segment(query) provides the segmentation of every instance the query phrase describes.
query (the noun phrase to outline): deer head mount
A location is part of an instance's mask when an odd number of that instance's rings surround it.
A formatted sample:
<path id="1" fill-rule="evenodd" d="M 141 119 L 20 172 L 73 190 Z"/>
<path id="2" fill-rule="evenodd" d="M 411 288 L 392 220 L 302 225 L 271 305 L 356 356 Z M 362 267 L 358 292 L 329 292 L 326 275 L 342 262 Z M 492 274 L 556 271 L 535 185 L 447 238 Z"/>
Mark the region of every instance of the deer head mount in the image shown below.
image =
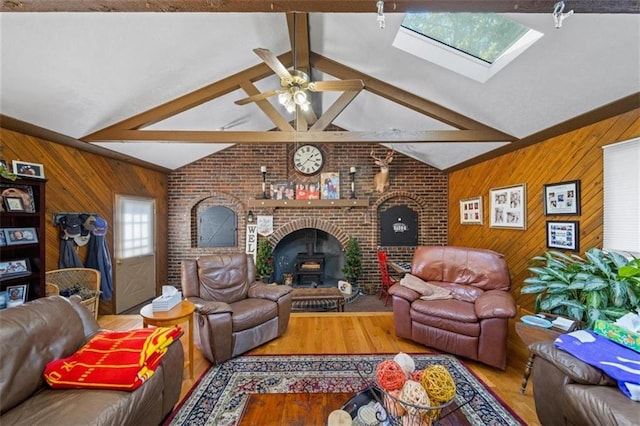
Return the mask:
<path id="1" fill-rule="evenodd" d="M 380 166 L 380 172 L 376 173 L 373 181 L 375 190 L 379 192 L 384 192 L 386 188 L 389 184 L 389 164 L 393 159 L 394 149 L 386 152 L 386 157 L 383 159 L 375 156 L 373 149 L 369 155 L 375 160 L 375 165 Z"/>

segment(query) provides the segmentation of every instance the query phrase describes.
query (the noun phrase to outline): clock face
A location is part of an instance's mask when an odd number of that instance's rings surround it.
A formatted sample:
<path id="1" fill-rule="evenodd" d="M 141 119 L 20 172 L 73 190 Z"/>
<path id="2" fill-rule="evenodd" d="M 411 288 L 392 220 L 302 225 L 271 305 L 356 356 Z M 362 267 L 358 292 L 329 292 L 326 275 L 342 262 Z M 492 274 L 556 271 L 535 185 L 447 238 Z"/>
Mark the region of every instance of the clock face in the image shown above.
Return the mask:
<path id="1" fill-rule="evenodd" d="M 318 172 L 322 168 L 324 161 L 323 155 L 319 148 L 312 145 L 303 145 L 296 150 L 293 156 L 294 166 L 297 171 L 306 175 L 312 175 Z"/>

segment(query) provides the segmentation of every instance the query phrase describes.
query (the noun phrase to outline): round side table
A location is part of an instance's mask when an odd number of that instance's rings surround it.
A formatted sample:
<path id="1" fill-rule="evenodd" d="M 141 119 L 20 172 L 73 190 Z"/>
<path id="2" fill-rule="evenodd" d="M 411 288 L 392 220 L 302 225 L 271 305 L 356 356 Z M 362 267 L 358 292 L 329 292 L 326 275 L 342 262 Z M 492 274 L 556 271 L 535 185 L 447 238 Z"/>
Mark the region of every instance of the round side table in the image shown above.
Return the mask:
<path id="1" fill-rule="evenodd" d="M 184 300 L 169 311 L 153 311 L 152 304 L 148 304 L 141 309 L 140 314 L 143 319 L 143 327 L 147 328 L 149 325 L 159 327 L 168 327 L 178 325 L 188 321 L 188 344 L 189 358 L 185 365 L 189 367 L 190 378 L 193 379 L 194 361 L 193 363 L 194 354 L 193 331 L 193 314 L 195 310 L 195 306 L 191 301 Z"/>

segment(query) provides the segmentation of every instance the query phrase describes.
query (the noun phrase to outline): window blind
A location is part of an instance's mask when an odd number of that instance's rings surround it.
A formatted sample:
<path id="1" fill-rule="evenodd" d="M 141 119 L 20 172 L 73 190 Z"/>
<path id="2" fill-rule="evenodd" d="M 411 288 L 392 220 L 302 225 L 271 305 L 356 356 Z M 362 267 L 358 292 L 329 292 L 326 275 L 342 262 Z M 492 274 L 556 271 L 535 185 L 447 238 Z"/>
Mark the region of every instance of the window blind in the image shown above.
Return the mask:
<path id="1" fill-rule="evenodd" d="M 607 250 L 630 252 L 636 255 L 640 255 L 640 137 L 630 140 L 609 145 L 603 147 L 604 151 L 604 172 L 603 176 L 604 190 L 604 239 L 603 248 Z"/>

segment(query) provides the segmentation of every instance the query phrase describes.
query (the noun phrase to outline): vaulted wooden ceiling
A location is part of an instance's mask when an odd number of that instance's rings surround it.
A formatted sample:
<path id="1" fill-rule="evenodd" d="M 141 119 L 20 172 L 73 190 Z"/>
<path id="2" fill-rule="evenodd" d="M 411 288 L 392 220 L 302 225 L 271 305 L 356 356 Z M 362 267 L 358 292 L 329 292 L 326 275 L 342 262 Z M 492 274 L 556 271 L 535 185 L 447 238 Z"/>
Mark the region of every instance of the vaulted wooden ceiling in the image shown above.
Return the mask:
<path id="1" fill-rule="evenodd" d="M 95 126 L 89 133 L 67 132 L 54 128 L 50 129 L 68 136 L 118 150 L 122 145 L 139 144 L 157 144 L 153 147 L 187 146 L 191 149 L 196 145 L 209 144 L 222 147 L 235 143 L 289 143 L 293 142 L 338 143 L 376 142 L 394 146 L 400 151 L 446 170 L 457 168 L 548 138 L 556 134 L 570 130 L 589 121 L 604 118 L 638 106 L 638 83 L 621 91 L 617 91 L 625 96 L 614 96 L 611 102 L 592 103 L 580 116 L 572 115 L 570 119 L 556 121 L 553 126 L 530 126 L 538 131 L 508 131 L 510 125 L 502 121 L 499 126 L 488 124 L 486 119 L 478 119 L 473 117 L 481 116 L 486 117 L 488 113 L 478 113 L 458 107 L 469 103 L 461 100 L 459 88 L 451 87 L 451 94 L 458 92 L 455 108 L 446 106 L 447 102 L 442 102 L 442 92 L 439 99 L 433 99 L 428 92 L 415 84 L 420 82 L 419 74 L 410 78 L 407 73 L 412 72 L 416 66 L 396 66 L 391 59 L 385 63 L 385 51 L 374 44 L 364 48 L 357 48 L 345 57 L 343 52 L 341 58 L 335 59 L 331 45 L 323 39 L 317 40 L 318 34 L 325 38 L 325 28 L 327 20 L 336 17 L 345 20 L 351 17 L 358 17 L 360 27 L 353 27 L 360 37 L 379 38 L 379 34 L 373 33 L 377 28 L 372 29 L 372 35 L 360 34 L 362 25 L 361 16 L 370 15 L 375 16 L 376 9 L 374 1 L 228 1 L 224 0 L 142 1 L 104 0 L 100 1 L 84 0 L 60 0 L 56 1 L 2 1 L 2 12 L 46 12 L 42 14 L 33 14 L 34 17 L 44 16 L 47 24 L 55 23 L 57 16 L 81 22 L 86 14 L 72 15 L 63 12 L 119 12 L 115 13 L 100 14 L 100 20 L 108 20 L 115 23 L 112 28 L 117 32 L 124 19 L 139 13 L 145 18 L 153 16 L 147 12 L 190 12 L 184 15 L 181 13 L 161 15 L 174 15 L 179 20 L 181 16 L 192 17 L 213 12 L 216 16 L 224 16 L 225 20 L 231 20 L 241 16 L 257 17 L 255 21 L 243 21 L 245 30 L 249 30 L 247 22 L 255 22 L 255 25 L 261 25 L 260 16 L 281 15 L 285 12 L 289 51 L 278 50 L 278 58 L 285 66 L 304 71 L 311 75 L 330 76 L 337 80 L 358 79 L 364 82 L 363 94 L 345 92 L 343 95 L 322 100 L 325 105 L 313 105 L 318 121 L 309 125 L 300 114 L 293 118 L 275 107 L 273 103 L 266 100 L 255 102 L 256 108 L 251 109 L 251 120 L 258 120 L 257 113 L 270 124 L 261 124 L 262 129 L 240 129 L 228 131 L 222 126 L 216 126 L 226 131 L 207 129 L 185 129 L 178 126 L 173 129 L 161 124 L 175 119 L 215 101 L 240 93 L 250 96 L 260 93 L 273 79 L 273 71 L 256 57 L 248 62 L 254 64 L 247 67 L 240 66 L 235 73 L 228 74 L 177 97 L 167 98 L 161 103 L 145 102 L 151 107 L 140 109 L 135 113 L 124 116 L 120 113 L 93 121 L 111 123 L 105 126 Z M 512 13 L 525 18 L 529 13 L 533 17 L 551 21 L 551 13 L 556 1 L 524 1 L 518 2 L 496 1 L 450 1 L 409 1 L 385 2 L 385 13 L 394 23 L 399 21 L 396 17 L 407 11 L 466 11 Z M 410 126 L 392 126 L 380 128 L 363 129 L 362 123 L 348 124 L 351 117 L 345 118 L 341 113 L 366 106 L 363 95 L 368 103 L 371 96 L 392 103 L 395 107 L 417 114 L 440 124 L 424 130 Z M 615 1 L 609 2 L 581 1 L 576 3 L 567 2 L 567 8 L 573 9 L 576 14 L 587 14 L 597 16 L 604 14 L 619 14 L 623 19 L 624 25 L 638 25 L 638 19 L 629 19 L 626 15 L 639 13 L 638 1 Z M 243 49 L 243 56 L 256 46 L 250 43 L 242 43 L 241 36 L 235 33 L 228 41 L 231 50 L 218 59 L 231 64 L 238 49 Z M 34 113 L 25 110 L 24 117 L 12 103 L 16 99 L 9 96 L 3 100 L 2 115 L 6 114 L 8 118 L 31 122 L 37 126 L 43 124 L 29 119 Z M 28 67 L 28 62 L 12 61 L 11 51 L 7 58 L 3 57 L 3 75 L 9 75 L 2 85 L 16 84 L 11 78 L 20 76 L 13 67 Z M 450 158 L 439 163 L 435 153 L 431 157 L 420 146 L 433 153 L 439 149 L 449 151 L 462 147 L 469 152 L 460 156 L 461 160 L 456 162 Z M 14 31 L 10 24 L 6 31 L 3 24 L 3 52 L 6 43 L 17 43 L 19 39 L 19 31 Z M 483 87 L 477 85 L 472 88 L 477 96 L 494 96 L 495 90 L 503 90 L 508 93 L 508 89 L 497 89 L 488 84 Z M 537 71 L 532 69 L 532 75 L 523 76 L 521 85 L 538 80 L 535 84 L 552 84 L 554 76 L 548 75 L 549 81 L 539 79 L 534 75 Z M 414 70 L 429 76 L 428 82 L 436 82 L 439 78 L 433 78 L 436 73 L 448 73 L 436 67 L 431 66 L 423 70 Z M 632 56 L 630 59 L 633 63 L 633 55 L 637 55 L 638 40 L 631 40 L 626 48 Z M 213 26 L 210 30 L 224 37 L 231 32 L 230 27 Z M 349 28 L 345 28 L 343 37 L 334 37 L 332 43 L 341 40 L 347 46 L 350 42 Z M 330 124 L 335 122 L 338 117 L 344 121 L 335 124 L 346 131 L 325 131 Z M 381 57 L 367 60 L 365 53 L 372 49 L 379 50 Z M 59 61 L 81 61 L 83 56 L 72 58 L 60 54 Z M 29 81 L 18 81 L 16 86 L 25 87 L 23 94 L 28 92 Z M 526 99 L 544 109 L 544 100 Z M 192 37 L 183 39 L 186 44 L 195 44 L 200 41 Z M 122 45 L 113 45 L 112 49 L 127 50 L 126 39 Z M 141 63 L 146 60 L 144 52 L 140 52 L 135 59 Z M 493 109 L 491 116 L 504 113 L 493 106 L 486 106 Z M 363 58 L 353 61 L 357 66 L 349 64 L 350 56 L 359 56 Z M 375 110 L 378 115 L 382 114 L 378 103 L 375 108 L 364 108 L 370 111 Z M 462 85 L 470 84 L 465 81 L 459 83 L 459 77 L 453 77 L 452 82 Z M 10 14 L 4 20 L 13 24 L 14 14 Z M 576 64 L 576 70 L 587 71 L 583 64 Z M 590 47 L 589 40 L 585 39 L 581 49 Z M 534 121 L 536 117 L 532 114 L 521 119 Z M 540 64 L 540 60 L 532 59 L 528 64 Z M 558 37 L 558 33 L 549 32 L 547 37 Z M 86 95 L 78 90 L 77 97 L 83 99 Z M 590 94 L 585 92 L 584 105 L 590 104 L 586 99 Z M 523 100 L 519 99 L 513 104 L 519 107 Z M 15 18 L 16 22 L 25 22 L 24 18 Z M 90 71 L 94 73 L 103 73 L 97 68 Z M 57 65 L 51 63 L 47 67 L 56 69 Z M 50 73 L 52 84 L 56 84 L 54 76 Z M 523 94 L 514 92 L 514 96 L 522 98 Z M 442 143 L 448 144 L 452 149 L 443 148 Z M 413 84 L 405 84 L 404 81 L 416 80 Z M 46 36 L 39 43 L 48 43 Z M 113 34 L 104 33 L 104 37 L 112 37 Z M 114 54 L 113 61 L 118 61 L 118 55 Z M 32 105 L 37 105 L 37 94 Z M 107 78 L 101 75 L 97 82 Z M 478 148 L 465 148 L 475 144 Z M 589 83 L 588 78 L 583 78 L 585 84 Z M 550 104 L 559 100 L 549 99 Z M 377 119 L 371 118 L 369 122 L 374 123 Z M 176 33 L 175 37 L 182 37 L 181 33 Z M 144 160 L 144 156 L 132 154 Z M 162 161 L 150 161 L 162 165 Z M 96 41 L 100 43 L 100 38 L 96 35 Z M 508 85 L 516 82 L 512 78 Z M 179 77 L 186 78 L 187 72 Z M 62 44 L 55 47 L 64 49 Z M 247 63 L 246 59 L 237 63 Z M 444 157 L 453 155 L 447 152 Z M 89 116 L 85 122 L 92 121 Z M 480 101 L 475 107 L 482 106 Z M 527 93 L 532 96 L 534 90 Z M 522 108 L 524 114 L 528 108 Z M 319 34 L 317 27 L 322 27 Z M 580 28 L 588 28 L 587 24 Z M 592 67 L 601 66 L 596 63 Z M 309 24 L 314 19 L 315 24 Z M 386 67 L 379 66 L 386 63 Z M 126 74 L 120 78 L 127 78 Z M 489 121 L 501 122 L 493 119 Z M 46 124 L 47 119 L 41 121 Z"/>

